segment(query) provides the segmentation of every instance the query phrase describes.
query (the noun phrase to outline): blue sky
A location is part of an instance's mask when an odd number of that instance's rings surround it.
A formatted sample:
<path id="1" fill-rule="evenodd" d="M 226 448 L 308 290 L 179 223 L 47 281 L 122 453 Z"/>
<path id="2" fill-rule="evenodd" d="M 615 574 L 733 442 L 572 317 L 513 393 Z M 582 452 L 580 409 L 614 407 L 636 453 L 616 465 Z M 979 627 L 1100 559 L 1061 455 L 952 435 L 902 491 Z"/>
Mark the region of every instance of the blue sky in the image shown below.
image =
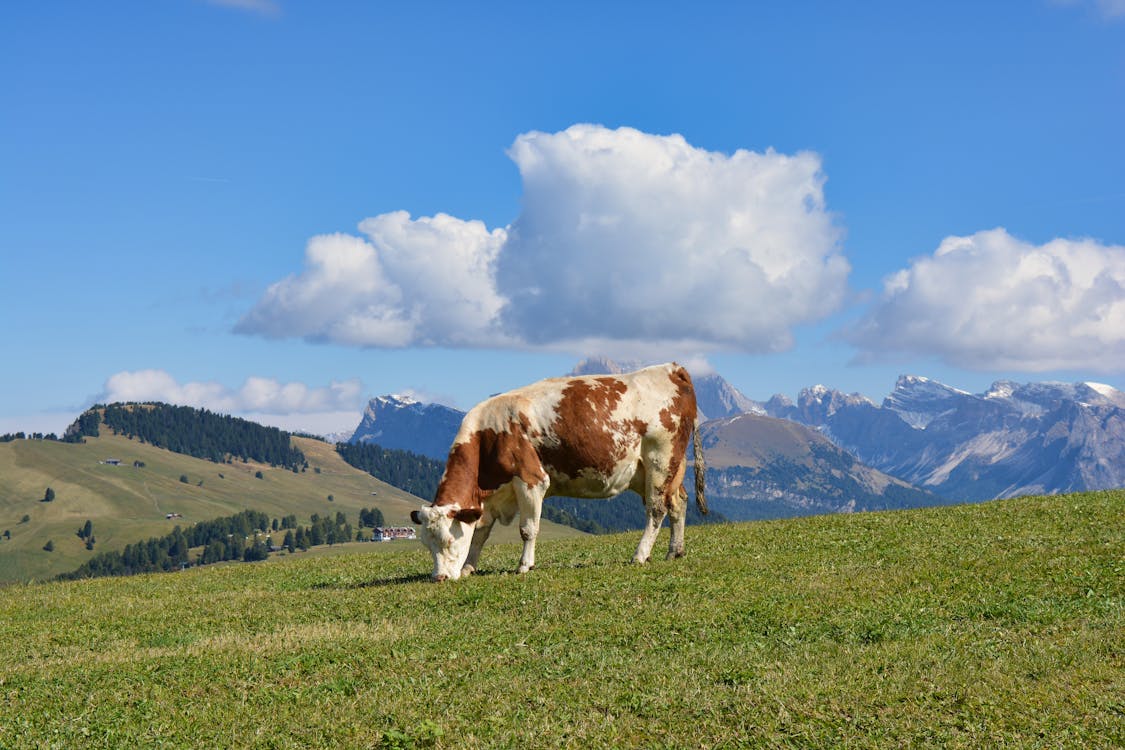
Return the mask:
<path id="1" fill-rule="evenodd" d="M 1121 2 L 873 3 L 317 3 L 288 0 L 5 3 L 0 11 L 0 295 L 4 300 L 5 366 L 0 369 L 0 431 L 60 430 L 95 399 L 138 398 L 185 402 L 313 430 L 352 428 L 368 396 L 407 391 L 465 408 L 491 393 L 567 371 L 587 353 L 646 359 L 674 357 L 716 370 L 755 400 L 821 383 L 881 400 L 902 373 L 925 375 L 976 393 L 995 380 L 1093 380 L 1125 389 L 1125 6 Z"/>

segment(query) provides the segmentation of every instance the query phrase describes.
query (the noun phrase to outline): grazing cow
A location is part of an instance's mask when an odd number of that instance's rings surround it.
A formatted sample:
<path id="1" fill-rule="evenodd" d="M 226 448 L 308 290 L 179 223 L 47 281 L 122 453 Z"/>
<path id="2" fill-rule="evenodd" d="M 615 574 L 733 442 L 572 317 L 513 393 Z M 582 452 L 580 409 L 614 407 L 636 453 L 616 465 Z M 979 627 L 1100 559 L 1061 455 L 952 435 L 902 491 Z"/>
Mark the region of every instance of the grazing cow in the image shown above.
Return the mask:
<path id="1" fill-rule="evenodd" d="M 665 514 L 672 516 L 668 558 L 683 556 L 687 494 L 683 488 L 687 443 L 696 425 L 697 406 L 689 372 L 674 362 L 616 376 L 587 376 L 549 379 L 487 399 L 467 413 L 450 450 L 446 467 L 433 503 L 411 513 L 412 520 L 421 526 L 420 537 L 434 557 L 433 580 L 456 579 L 475 570 L 481 549 L 497 520 L 506 525 L 518 514 L 524 547 L 517 571 L 523 573 L 535 567 L 535 546 L 544 498 L 554 494 L 582 498 L 609 498 L 631 488 L 644 499 L 648 521 L 633 559 L 639 563 L 647 562 Z M 703 448 L 696 430 L 694 447 L 697 506 L 705 514 Z"/>

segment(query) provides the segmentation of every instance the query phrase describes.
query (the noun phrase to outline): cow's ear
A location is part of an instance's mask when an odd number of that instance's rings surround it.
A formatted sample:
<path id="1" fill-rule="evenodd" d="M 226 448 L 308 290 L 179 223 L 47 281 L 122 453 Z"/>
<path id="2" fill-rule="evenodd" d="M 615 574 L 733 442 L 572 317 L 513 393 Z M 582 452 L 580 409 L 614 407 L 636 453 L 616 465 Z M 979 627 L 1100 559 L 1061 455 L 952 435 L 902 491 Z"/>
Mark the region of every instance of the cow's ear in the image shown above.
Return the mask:
<path id="1" fill-rule="evenodd" d="M 463 523 L 472 524 L 477 522 L 482 515 L 482 510 L 477 508 L 469 508 L 467 509 L 461 509 L 455 512 L 452 516 L 452 518 Z"/>

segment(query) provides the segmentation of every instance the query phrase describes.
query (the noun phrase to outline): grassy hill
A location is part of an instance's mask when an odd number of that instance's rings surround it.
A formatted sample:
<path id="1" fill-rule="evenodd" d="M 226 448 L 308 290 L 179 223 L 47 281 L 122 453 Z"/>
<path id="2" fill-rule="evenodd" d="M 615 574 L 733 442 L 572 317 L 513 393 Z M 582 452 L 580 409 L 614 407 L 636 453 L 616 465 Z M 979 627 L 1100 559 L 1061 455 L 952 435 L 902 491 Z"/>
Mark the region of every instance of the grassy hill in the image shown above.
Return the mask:
<path id="1" fill-rule="evenodd" d="M 449 585 L 428 583 L 429 559 L 417 545 L 379 553 L 289 558 L 158 575 L 9 587 L 0 598 L 0 747 L 57 747 L 590 747 L 1115 748 L 1125 745 L 1125 491 L 1113 491 L 896 512 L 821 517 L 689 528 L 686 559 L 627 565 L 637 534 L 547 540 L 539 546 L 539 569 L 525 576 L 509 574 L 520 554 L 515 544 L 485 548 L 481 575 Z"/>
<path id="2" fill-rule="evenodd" d="M 309 461 L 309 468 L 301 473 L 257 463 L 222 464 L 175 453 L 103 431 L 80 445 L 44 440 L 18 440 L 0 444 L 0 534 L 9 529 L 11 539 L 0 538 L 0 584 L 45 579 L 73 570 L 96 553 L 170 532 L 178 524 L 183 526 L 251 509 L 277 517 L 295 513 L 304 525 L 312 513 L 323 515 L 342 511 L 356 525 L 360 508 L 378 507 L 390 525 L 409 525 L 408 513 L 422 501 L 344 463 L 331 445 L 314 439 L 292 438 Z M 76 532 L 90 518 L 97 542 L 94 551 L 88 551 Z M 581 533 L 548 523 L 543 531 L 551 537 Z M 501 530 L 499 540 L 518 540 L 518 530 L 512 527 Z M 47 486 L 55 491 L 55 501 L 41 502 Z M 42 549 L 48 540 L 55 544 L 52 553 Z M 120 459 L 118 467 L 103 462 L 108 458 Z M 166 520 L 167 513 L 180 513 L 182 518 Z M 143 468 L 134 467 L 135 460 L 145 463 Z"/>

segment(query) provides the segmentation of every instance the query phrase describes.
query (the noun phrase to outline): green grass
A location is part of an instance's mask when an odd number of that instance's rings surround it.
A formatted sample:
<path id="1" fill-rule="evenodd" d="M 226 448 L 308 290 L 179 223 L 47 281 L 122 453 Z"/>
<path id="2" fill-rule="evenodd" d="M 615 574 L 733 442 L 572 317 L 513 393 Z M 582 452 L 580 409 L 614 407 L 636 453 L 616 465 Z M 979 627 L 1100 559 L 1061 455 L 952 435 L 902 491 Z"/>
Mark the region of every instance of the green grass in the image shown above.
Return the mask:
<path id="1" fill-rule="evenodd" d="M 81 445 L 31 439 L 0 443 L 0 534 L 9 529 L 11 539 L 0 538 L 0 584 L 48 579 L 60 573 L 72 571 L 96 553 L 171 532 L 174 527 L 234 514 L 245 509 L 259 510 L 277 518 L 294 513 L 303 524 L 313 512 L 322 515 L 343 511 L 355 526 L 360 508 L 379 507 L 389 525 L 409 525 L 408 513 L 423 501 L 346 464 L 329 444 L 305 438 L 294 438 L 311 465 L 304 473 L 252 463 L 219 464 L 167 451 L 111 434 L 104 434 Z M 90 552 L 76 533 L 88 518 L 92 520 L 97 546 Z M 547 523 L 545 533 L 552 537 L 580 534 L 574 530 Z M 519 532 L 512 528 L 502 530 L 500 540 L 516 541 Z M 40 502 L 47 486 L 55 490 L 56 499 L 49 503 Z M 121 467 L 99 463 L 110 457 L 122 460 Z M 182 513 L 183 519 L 166 520 L 168 512 Z M 54 552 L 42 550 L 48 540 L 54 541 Z M 133 468 L 133 461 L 144 461 L 144 468 Z M 26 524 L 19 521 L 25 514 L 31 518 Z"/>
<path id="2" fill-rule="evenodd" d="M 627 565 L 637 534 L 545 541 L 539 548 L 539 568 L 526 576 L 510 574 L 520 554 L 516 545 L 486 546 L 480 576 L 450 584 L 428 583 L 429 558 L 420 545 L 382 546 L 378 552 L 204 568 L 174 574 L 9 587 L 0 596 L 0 747 L 492 747 L 537 748 L 934 747 L 1105 748 L 1125 745 L 1125 492 L 1114 491 L 892 513 L 834 516 L 688 529 L 688 558 Z"/>

